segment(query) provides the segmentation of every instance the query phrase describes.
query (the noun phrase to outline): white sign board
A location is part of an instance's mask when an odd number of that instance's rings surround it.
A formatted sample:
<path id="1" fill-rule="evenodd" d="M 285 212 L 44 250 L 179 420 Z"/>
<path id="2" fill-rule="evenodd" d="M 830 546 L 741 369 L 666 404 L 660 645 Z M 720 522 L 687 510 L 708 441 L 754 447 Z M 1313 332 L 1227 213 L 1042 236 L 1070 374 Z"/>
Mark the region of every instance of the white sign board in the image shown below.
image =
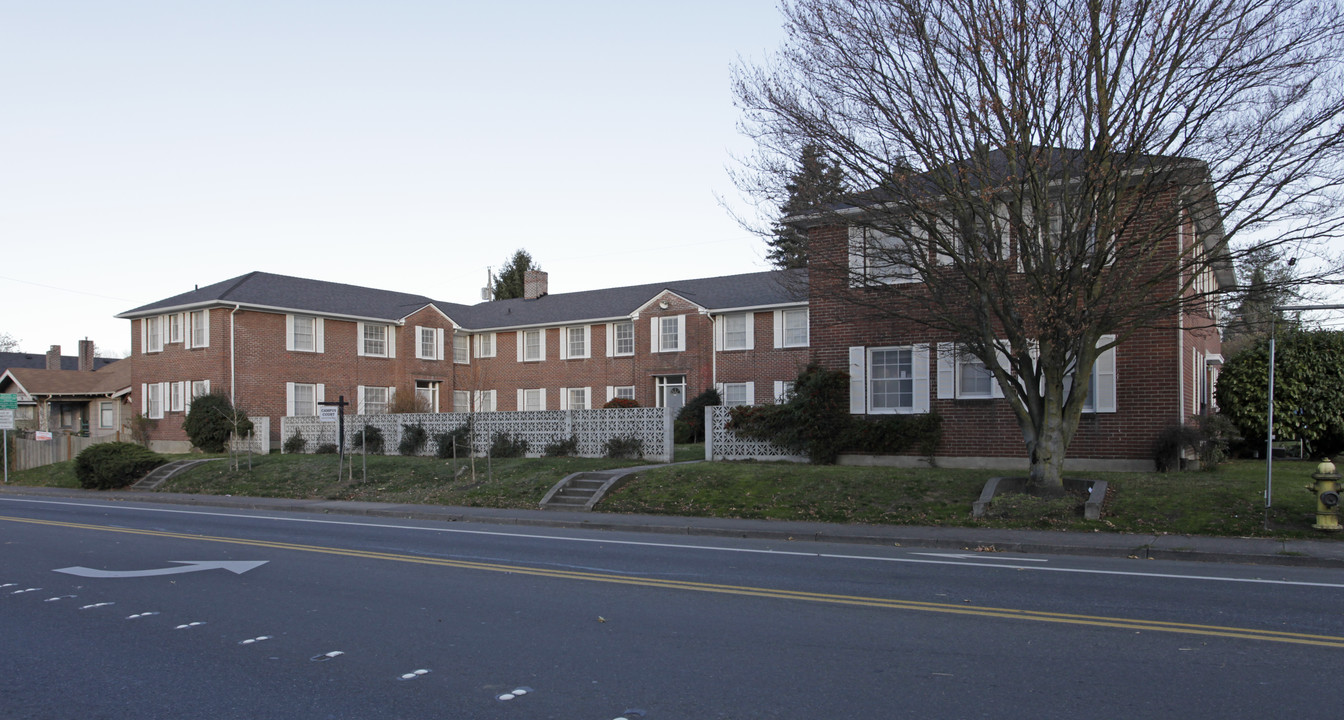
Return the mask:
<path id="1" fill-rule="evenodd" d="M 327 406 L 319 406 L 319 422 L 338 422 L 338 418 L 339 408 L 335 406 Z"/>
<path id="2" fill-rule="evenodd" d="M 38 441 L 49 441 L 53 439 L 52 433 L 45 431 L 35 431 L 35 439 Z"/>
<path id="3" fill-rule="evenodd" d="M 15 430 L 15 410 L 9 409 L 0 410 L 0 430 Z"/>

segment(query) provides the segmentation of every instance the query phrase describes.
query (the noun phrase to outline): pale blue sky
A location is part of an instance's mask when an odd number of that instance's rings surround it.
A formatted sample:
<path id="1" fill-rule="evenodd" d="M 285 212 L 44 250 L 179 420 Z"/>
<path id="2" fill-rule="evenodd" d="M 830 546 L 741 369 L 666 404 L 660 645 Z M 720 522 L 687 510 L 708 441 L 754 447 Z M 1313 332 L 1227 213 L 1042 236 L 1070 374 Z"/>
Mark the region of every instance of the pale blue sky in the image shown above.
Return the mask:
<path id="1" fill-rule="evenodd" d="M 742 204 L 725 169 L 750 143 L 737 132 L 729 72 L 735 58 L 760 59 L 783 38 L 775 0 L 541 3 L 483 3 L 412 1 L 0 0 L 0 227 L 5 261 L 0 270 L 0 332 L 10 332 L 29 353 L 60 343 L 68 355 L 86 335 L 111 354 L 130 350 L 129 324 L 111 316 L 136 306 L 255 270 L 414 292 L 449 301 L 476 303 L 487 272 L 522 246 L 533 254 L 558 292 L 768 269 L 763 242 L 739 227 L 714 196 Z"/>

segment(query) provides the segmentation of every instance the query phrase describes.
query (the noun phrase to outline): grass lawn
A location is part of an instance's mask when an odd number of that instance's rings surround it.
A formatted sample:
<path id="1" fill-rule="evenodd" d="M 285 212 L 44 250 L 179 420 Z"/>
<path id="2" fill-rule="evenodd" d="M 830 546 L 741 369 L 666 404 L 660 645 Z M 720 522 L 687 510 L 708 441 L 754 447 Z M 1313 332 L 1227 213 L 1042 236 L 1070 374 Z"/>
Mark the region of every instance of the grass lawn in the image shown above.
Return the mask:
<path id="1" fill-rule="evenodd" d="M 819 466 L 786 463 L 723 462 L 665 466 L 641 472 L 611 494 L 598 506 L 597 511 L 870 523 L 1277 537 L 1332 537 L 1311 529 L 1316 500 L 1305 488 L 1316 463 L 1283 460 L 1275 463 L 1274 503 L 1265 529 L 1264 462 L 1234 461 L 1209 472 L 1145 473 L 1091 473 L 1083 476 L 1107 480 L 1111 488 L 1101 521 L 1084 521 L 1079 502 L 1000 502 L 996 518 L 971 519 L 970 506 L 993 471 Z M 369 455 L 365 482 L 360 456 L 354 456 L 354 474 L 337 477 L 336 455 L 284 455 L 254 456 L 251 469 L 230 470 L 227 460 L 200 465 L 168 481 L 159 490 L 168 492 L 373 501 L 532 509 L 556 481 L 573 472 L 640 465 L 640 461 L 570 458 L 476 460 L 474 476 L 469 462 Z M 10 474 L 12 484 L 78 487 L 71 462 Z M 703 459 L 703 445 L 677 446 L 676 460 Z"/>

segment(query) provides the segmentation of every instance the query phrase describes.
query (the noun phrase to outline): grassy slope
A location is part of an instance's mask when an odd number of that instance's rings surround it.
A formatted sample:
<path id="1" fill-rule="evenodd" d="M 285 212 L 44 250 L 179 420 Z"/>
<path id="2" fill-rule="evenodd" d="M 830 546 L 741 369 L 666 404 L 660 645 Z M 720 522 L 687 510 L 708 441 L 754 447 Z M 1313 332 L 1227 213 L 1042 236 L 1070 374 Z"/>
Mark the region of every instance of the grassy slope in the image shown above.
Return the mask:
<path id="1" fill-rule="evenodd" d="M 991 471 L 840 467 L 748 462 L 674 465 L 643 472 L 611 494 L 599 507 L 599 511 L 872 523 L 999 527 L 1032 527 L 1095 531 L 1158 532 L 1241 536 L 1322 537 L 1310 528 L 1315 507 L 1313 495 L 1304 490 L 1315 463 L 1276 462 L 1274 506 L 1264 530 L 1264 463 L 1243 461 L 1224 464 L 1213 472 L 1156 473 L 1095 473 L 1089 476 L 1108 480 L 1113 491 L 1101 521 L 1084 521 L 1076 508 L 1032 502 L 1015 503 L 1004 516 L 978 520 L 970 518 L 969 509 Z M 201 465 L 167 482 L 161 491 L 520 508 L 534 508 L 553 483 L 571 472 L 642 464 L 634 461 L 570 458 L 477 460 L 474 479 L 466 462 L 457 464 L 462 474 L 454 477 L 454 462 L 430 458 L 368 457 L 368 481 L 363 483 L 359 456 L 355 457 L 354 477 L 337 478 L 335 455 L 272 455 L 253 458 L 253 468 L 231 471 L 226 460 Z M 18 484 L 77 487 L 70 462 L 10 475 Z M 679 447 L 678 460 L 702 458 L 700 446 Z"/>

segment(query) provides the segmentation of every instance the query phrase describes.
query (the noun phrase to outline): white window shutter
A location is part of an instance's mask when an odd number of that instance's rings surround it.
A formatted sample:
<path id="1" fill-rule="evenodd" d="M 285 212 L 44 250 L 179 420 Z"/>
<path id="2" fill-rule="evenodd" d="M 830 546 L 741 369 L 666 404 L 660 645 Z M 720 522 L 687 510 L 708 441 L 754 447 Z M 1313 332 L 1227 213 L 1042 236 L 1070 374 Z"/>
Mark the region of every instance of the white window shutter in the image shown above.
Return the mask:
<path id="1" fill-rule="evenodd" d="M 609 402 L 615 397 L 615 386 L 606 386 L 606 401 Z"/>
<path id="2" fill-rule="evenodd" d="M 1007 373 L 1011 375 L 1010 369 L 1011 365 L 1007 354 L 997 347 L 995 347 L 995 354 L 998 365 Z M 1003 390 L 996 377 L 991 379 L 991 397 L 996 398 L 1003 398 L 1004 394 Z"/>
<path id="3" fill-rule="evenodd" d="M 720 351 L 726 347 L 725 335 L 726 331 L 726 316 L 720 315 L 713 317 L 713 350 Z"/>
<path id="4" fill-rule="evenodd" d="M 414 346 L 414 357 L 417 359 L 433 359 L 425 356 L 422 351 L 421 335 L 424 328 L 420 326 L 414 326 L 414 337 L 415 341 Z"/>
<path id="5" fill-rule="evenodd" d="M 210 343 L 210 311 L 207 309 L 201 311 L 203 331 L 202 335 L 204 342 L 200 345 L 196 347 L 209 347 Z"/>
<path id="6" fill-rule="evenodd" d="M 615 354 L 615 323 L 607 323 L 605 326 L 606 348 L 606 357 L 613 357 Z"/>
<path id="7" fill-rule="evenodd" d="M 583 328 L 584 346 L 585 352 L 584 357 L 592 357 L 591 338 L 591 325 L 585 325 Z"/>
<path id="8" fill-rule="evenodd" d="M 324 353 L 325 349 L 324 338 L 324 319 L 320 317 L 314 318 L 314 332 L 315 352 L 320 353 Z"/>
<path id="9" fill-rule="evenodd" d="M 720 398 L 721 403 L 726 401 L 726 383 L 714 383 L 714 387 Z"/>
<path id="10" fill-rule="evenodd" d="M 546 393 L 546 389 L 542 388 L 539 392 L 540 399 L 539 404 L 541 410 L 545 410 L 547 408 Z"/>
<path id="11" fill-rule="evenodd" d="M 569 400 L 569 388 L 560 387 L 559 410 L 568 410 Z"/>
<path id="12" fill-rule="evenodd" d="M 210 381 L 205 379 L 204 384 L 204 388 L 205 394 L 209 394 L 211 392 L 210 389 Z"/>
<path id="13" fill-rule="evenodd" d="M 686 315 L 677 315 L 677 345 L 676 350 L 683 351 L 687 348 L 686 327 Z"/>
<path id="14" fill-rule="evenodd" d="M 325 385 L 321 383 L 315 384 L 315 401 L 320 403 L 325 401 Z"/>
<path id="15" fill-rule="evenodd" d="M 363 415 L 365 410 L 365 386 L 359 385 L 357 388 L 357 392 L 356 415 Z"/>
<path id="16" fill-rule="evenodd" d="M 365 345 L 364 341 L 365 335 L 365 323 L 361 322 L 357 322 L 357 332 L 356 336 L 357 356 L 365 356 Z M 361 404 L 362 402 L 362 393 L 361 395 Z"/>
<path id="17" fill-rule="evenodd" d="M 756 398 L 755 394 L 754 381 L 749 381 L 745 383 L 746 387 L 746 396 L 747 404 L 752 405 L 756 405 Z"/>
<path id="18" fill-rule="evenodd" d="M 148 416 L 148 399 L 147 384 L 142 383 L 140 395 L 141 399 L 141 414 Z"/>
<path id="19" fill-rule="evenodd" d="M 516 338 L 516 353 L 518 362 L 524 362 L 525 331 L 520 330 L 515 332 Z M 522 410 L 522 405 L 520 404 L 518 409 Z"/>
<path id="20" fill-rule="evenodd" d="M 286 382 L 285 386 L 286 394 L 286 417 L 293 417 L 295 414 L 294 402 L 295 398 L 295 383 L 291 382 Z"/>
<path id="21" fill-rule="evenodd" d="M 848 230 L 848 260 L 849 280 L 847 284 L 851 287 L 856 287 L 862 284 L 865 274 L 865 231 L 861 228 L 850 226 Z"/>
<path id="22" fill-rule="evenodd" d="M 745 314 L 745 348 L 748 350 L 754 350 L 755 321 L 755 313 L 749 312 Z"/>
<path id="23" fill-rule="evenodd" d="M 953 343 L 938 343 L 936 347 L 937 375 L 937 384 L 936 395 L 938 399 L 951 399 L 955 397 L 955 372 L 956 348 Z"/>
<path id="24" fill-rule="evenodd" d="M 773 398 L 776 403 L 780 403 L 784 402 L 784 381 L 773 381 Z"/>
<path id="25" fill-rule="evenodd" d="M 912 346 L 913 384 L 914 397 L 913 413 L 928 413 L 930 409 L 929 364 L 929 356 L 930 348 L 929 344 L 920 344 Z"/>
<path id="26" fill-rule="evenodd" d="M 525 391 L 519 388 L 516 392 L 517 396 L 516 401 L 516 411 L 522 411 L 526 409 L 525 398 Z"/>
<path id="27" fill-rule="evenodd" d="M 850 399 L 850 414 L 866 414 L 867 387 L 866 370 L 866 348 L 861 346 L 849 347 Z"/>
<path id="28" fill-rule="evenodd" d="M 785 332 L 783 319 L 785 314 L 780 309 L 773 311 L 773 348 L 778 349 L 784 347 L 784 332 Z"/>
<path id="29" fill-rule="evenodd" d="M 149 352 L 148 343 L 148 332 L 147 330 L 148 318 L 141 318 L 139 322 L 141 333 L 141 354 L 145 354 Z"/>
<path id="30" fill-rule="evenodd" d="M 192 312 L 185 312 L 181 314 L 182 320 L 182 341 L 184 349 L 192 349 L 193 345 Z"/>
<path id="31" fill-rule="evenodd" d="M 656 353 L 660 352 L 660 327 L 659 325 L 660 317 L 650 317 L 651 329 L 651 352 Z"/>
<path id="32" fill-rule="evenodd" d="M 293 314 L 286 314 L 285 319 L 285 332 L 286 336 L 285 341 L 286 351 L 295 351 L 294 338 L 294 318 Z M 291 403 L 291 411 L 287 415 L 293 416 Z"/>
<path id="33" fill-rule="evenodd" d="M 1095 411 L 1113 413 L 1117 411 L 1117 393 L 1116 354 L 1117 348 L 1113 347 L 1098 355 L 1096 362 L 1096 386 L 1095 390 L 1096 406 Z M 1115 335 L 1103 335 L 1099 340 L 1099 345 L 1115 341 Z"/>
<path id="34" fill-rule="evenodd" d="M 435 328 L 435 350 L 436 356 L 431 359 L 438 360 L 443 360 L 446 358 L 445 349 L 445 330 L 442 328 Z"/>
<path id="35" fill-rule="evenodd" d="M 395 325 L 387 325 L 387 358 L 396 358 L 396 342 L 398 327 Z"/>
<path id="36" fill-rule="evenodd" d="M 561 327 L 559 331 L 560 338 L 559 357 L 562 360 L 569 359 L 569 328 Z"/>

